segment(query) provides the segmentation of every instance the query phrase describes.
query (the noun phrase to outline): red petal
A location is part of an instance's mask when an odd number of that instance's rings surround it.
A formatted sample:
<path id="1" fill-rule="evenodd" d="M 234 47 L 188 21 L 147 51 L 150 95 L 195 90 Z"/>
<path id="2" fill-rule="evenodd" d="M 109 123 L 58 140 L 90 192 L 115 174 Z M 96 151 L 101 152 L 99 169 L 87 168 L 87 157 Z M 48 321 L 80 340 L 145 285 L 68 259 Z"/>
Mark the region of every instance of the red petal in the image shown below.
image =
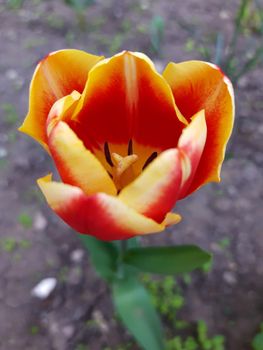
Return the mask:
<path id="1" fill-rule="evenodd" d="M 234 98 L 233 89 L 231 83 L 218 67 L 209 63 L 200 61 L 190 61 L 177 64 L 173 63 L 169 63 L 164 72 L 163 75 L 171 87 L 177 105 L 187 120 L 190 121 L 190 118 L 200 110 L 204 109 L 205 113 L 207 128 L 207 138 L 205 147 L 195 176 L 188 192 L 189 193 L 193 191 L 205 183 L 211 181 L 219 181 L 221 166 L 224 158 L 226 145 L 231 134 L 233 126 L 234 114 Z"/>
<path id="2" fill-rule="evenodd" d="M 154 221 L 138 213 L 124 204 L 117 198 L 103 193 L 99 193 L 89 196 L 85 195 L 81 189 L 77 187 L 61 183 L 51 181 L 51 176 L 50 175 L 38 180 L 38 184 L 51 208 L 69 225 L 78 232 L 91 235 L 103 240 L 109 241 L 130 238 L 134 236 L 163 231 L 165 226 Z"/>
<path id="3" fill-rule="evenodd" d="M 170 88 L 163 77 L 156 72 L 151 61 L 144 54 L 124 52 L 111 58 L 100 62 L 90 73 L 89 78 L 81 99 L 73 117 L 78 123 L 72 126 L 81 139 L 88 145 L 88 140 L 93 140 L 96 148 L 98 143 L 101 147 L 106 142 L 117 144 L 127 144 L 131 138 L 143 145 L 149 145 L 158 149 L 166 149 L 176 146 L 178 141 L 179 136 L 184 125 L 178 118 L 183 118 L 174 103 L 172 93 Z"/>

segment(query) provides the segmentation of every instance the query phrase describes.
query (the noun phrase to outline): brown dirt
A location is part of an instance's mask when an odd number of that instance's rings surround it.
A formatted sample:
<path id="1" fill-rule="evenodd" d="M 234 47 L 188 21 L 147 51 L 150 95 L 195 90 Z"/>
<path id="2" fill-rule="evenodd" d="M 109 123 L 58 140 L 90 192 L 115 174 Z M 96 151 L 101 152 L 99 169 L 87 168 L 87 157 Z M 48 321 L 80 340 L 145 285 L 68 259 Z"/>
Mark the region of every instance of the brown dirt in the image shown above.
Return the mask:
<path id="1" fill-rule="evenodd" d="M 230 1 L 225 4 L 219 0 L 207 1 L 146 1 L 136 2 L 108 0 L 106 5 L 100 0 L 87 11 L 87 29 L 84 33 L 79 31 L 71 10 L 60 1 L 40 1 L 26 0 L 21 10 L 10 10 L 5 3 L 0 2 L 0 88 L 1 104 L 14 104 L 20 119 L 8 123 L 5 112 L 1 109 L 0 130 L 0 242 L 6 242 L 6 238 L 14 239 L 16 243 L 8 247 L 0 246 L 0 350 L 66 350 L 77 349 L 77 344 L 84 343 L 94 350 L 109 346 L 114 347 L 126 341 L 127 335 L 112 316 L 112 309 L 108 288 L 97 278 L 86 257 L 74 261 L 74 254 L 82 249 L 76 235 L 48 209 L 35 185 L 35 180 L 49 172 L 53 166 L 49 158 L 39 146 L 27 137 L 16 133 L 16 128 L 22 121 L 27 109 L 28 87 L 35 66 L 39 59 L 51 51 L 67 47 L 81 48 L 96 54 L 102 53 L 108 55 L 125 48 L 142 51 L 152 56 L 147 28 L 154 13 L 165 18 L 165 33 L 161 57 L 156 57 L 157 66 L 163 66 L 170 60 L 178 61 L 202 57 L 195 51 L 190 52 L 185 49 L 185 44 L 190 37 L 198 42 L 205 41 L 209 47 L 218 30 L 223 31 L 228 39 L 233 28 L 232 22 L 238 1 Z M 262 115 L 263 75 L 261 66 L 245 77 L 237 88 L 237 117 L 234 136 L 230 149 L 232 157 L 224 164 L 221 184 L 211 184 L 177 205 L 177 210 L 184 218 L 180 224 L 161 235 L 151 237 L 144 241 L 149 244 L 166 243 L 188 243 L 197 244 L 214 252 L 214 269 L 207 275 L 194 274 L 191 286 L 186 288 L 186 306 L 183 312 L 184 318 L 191 321 L 203 319 L 207 322 L 211 334 L 221 333 L 227 336 L 227 350 L 248 350 L 250 342 L 263 318 L 263 266 L 262 262 L 263 242 L 262 209 L 263 187 L 262 167 L 263 163 L 263 128 Z M 58 285 L 51 297 L 43 303 L 31 297 L 31 290 L 43 277 L 57 277 Z M 26 228 L 17 220 L 21 213 L 28 213 L 33 219 L 33 227 Z M 229 237 L 231 244 L 223 250 L 220 242 L 224 237 Z M 90 321 L 99 317 L 103 320 L 99 327 L 93 327 Z M 257 37 L 252 34 L 245 42 L 256 41 Z M 120 46 L 116 37 L 117 33 L 122 33 Z M 247 46 L 242 42 L 240 48 Z"/>

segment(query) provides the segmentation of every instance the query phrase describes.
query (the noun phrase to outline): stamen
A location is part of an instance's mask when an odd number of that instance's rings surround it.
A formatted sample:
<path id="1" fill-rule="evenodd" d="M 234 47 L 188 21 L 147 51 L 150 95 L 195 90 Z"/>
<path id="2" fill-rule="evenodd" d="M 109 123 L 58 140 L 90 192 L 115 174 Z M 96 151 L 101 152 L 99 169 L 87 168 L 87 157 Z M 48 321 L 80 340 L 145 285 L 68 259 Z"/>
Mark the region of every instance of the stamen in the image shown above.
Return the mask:
<path id="1" fill-rule="evenodd" d="M 156 158 L 158 154 L 157 152 L 153 152 L 148 158 L 145 163 L 143 167 L 142 168 L 143 170 Z"/>
<path id="2" fill-rule="evenodd" d="M 104 145 L 104 152 L 106 160 L 111 167 L 115 166 L 114 165 L 112 161 L 110 152 L 108 142 L 105 142 Z"/>
<path id="3" fill-rule="evenodd" d="M 130 139 L 128 145 L 128 155 L 132 155 L 133 153 L 133 146 L 132 139 Z"/>
<path id="4" fill-rule="evenodd" d="M 111 179 L 113 179 L 113 175 L 108 171 L 107 172 Z"/>

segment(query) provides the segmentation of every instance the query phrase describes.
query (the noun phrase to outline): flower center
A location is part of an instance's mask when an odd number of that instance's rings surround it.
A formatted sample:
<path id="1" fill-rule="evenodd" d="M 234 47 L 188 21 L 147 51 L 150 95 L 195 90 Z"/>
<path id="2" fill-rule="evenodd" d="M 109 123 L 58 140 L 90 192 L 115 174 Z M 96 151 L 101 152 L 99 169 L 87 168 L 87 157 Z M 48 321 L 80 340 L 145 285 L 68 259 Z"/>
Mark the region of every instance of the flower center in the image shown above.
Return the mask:
<path id="1" fill-rule="evenodd" d="M 114 165 L 113 172 L 113 179 L 118 189 L 120 189 L 124 187 L 132 181 L 135 177 L 134 171 L 132 165 L 138 160 L 138 156 L 136 154 L 128 155 L 124 157 L 123 157 L 116 153 L 112 153 L 112 160 Z"/>
<path id="2" fill-rule="evenodd" d="M 131 139 L 128 144 L 127 151 L 127 155 L 123 156 L 115 152 L 111 152 L 109 146 L 108 142 L 105 142 L 104 147 L 104 153 L 106 161 L 110 165 L 111 169 L 108 173 L 113 180 L 118 190 L 119 191 L 126 186 L 135 179 L 138 175 L 138 170 L 136 171 L 133 165 L 138 161 L 139 157 L 137 154 L 133 153 L 133 144 Z M 153 152 L 144 162 L 140 172 L 146 168 L 157 156 L 158 154 L 157 152 Z"/>

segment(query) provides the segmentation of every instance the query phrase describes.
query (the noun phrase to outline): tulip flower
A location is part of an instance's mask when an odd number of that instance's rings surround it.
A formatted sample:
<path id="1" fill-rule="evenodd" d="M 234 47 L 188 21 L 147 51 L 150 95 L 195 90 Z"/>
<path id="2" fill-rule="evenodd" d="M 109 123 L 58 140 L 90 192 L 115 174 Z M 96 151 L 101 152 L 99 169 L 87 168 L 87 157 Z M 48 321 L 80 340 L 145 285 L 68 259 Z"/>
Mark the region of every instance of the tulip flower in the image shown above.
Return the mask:
<path id="1" fill-rule="evenodd" d="M 170 212 L 177 201 L 187 196 L 200 187 L 210 181 L 220 181 L 220 172 L 225 153 L 225 149 L 233 127 L 234 111 L 234 97 L 231 83 L 218 67 L 210 63 L 199 61 L 190 61 L 179 63 L 169 63 L 161 75 L 157 72 L 152 61 L 142 53 L 125 51 L 107 59 L 76 50 L 61 50 L 50 54 L 39 63 L 32 78 L 30 90 L 29 112 L 20 130 L 36 139 L 47 151 L 53 159 L 62 182 L 52 180 L 52 175 L 47 175 L 37 181 L 50 207 L 68 224 L 78 232 L 91 235 L 103 240 L 127 239 L 137 235 L 141 235 L 163 231 L 165 227 L 180 221 L 180 215 Z"/>

